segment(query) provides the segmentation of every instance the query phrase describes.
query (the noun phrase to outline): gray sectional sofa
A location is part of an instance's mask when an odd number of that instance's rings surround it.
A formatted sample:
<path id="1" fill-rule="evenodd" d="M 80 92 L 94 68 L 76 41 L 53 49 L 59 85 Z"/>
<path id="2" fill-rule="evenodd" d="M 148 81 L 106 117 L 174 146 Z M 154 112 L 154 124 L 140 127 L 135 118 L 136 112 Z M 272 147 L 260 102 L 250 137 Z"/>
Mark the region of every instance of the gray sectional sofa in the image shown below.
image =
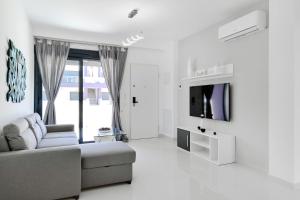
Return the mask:
<path id="1" fill-rule="evenodd" d="M 94 143 L 88 144 L 78 144 L 78 140 L 73 125 L 53 125 L 45 126 L 39 115 L 35 113 L 26 117 L 17 120 L 9 124 L 3 128 L 3 136 L 0 136 L 0 189 L 1 199 L 46 200 L 68 198 L 72 197 L 78 200 L 81 189 L 122 182 L 131 183 L 132 177 L 132 163 L 134 163 L 136 155 L 134 150 L 127 145 L 121 142 Z"/>

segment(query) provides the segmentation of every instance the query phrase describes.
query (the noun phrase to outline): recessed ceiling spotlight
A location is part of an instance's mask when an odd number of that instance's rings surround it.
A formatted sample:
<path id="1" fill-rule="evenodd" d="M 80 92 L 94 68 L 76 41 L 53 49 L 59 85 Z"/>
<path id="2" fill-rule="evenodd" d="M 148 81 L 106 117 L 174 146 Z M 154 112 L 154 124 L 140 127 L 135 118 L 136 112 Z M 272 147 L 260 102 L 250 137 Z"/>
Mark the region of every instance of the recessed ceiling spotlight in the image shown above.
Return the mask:
<path id="1" fill-rule="evenodd" d="M 128 14 L 128 18 L 132 18 L 136 15 L 138 14 L 138 9 L 136 9 L 138 8 L 134 9 Z"/>

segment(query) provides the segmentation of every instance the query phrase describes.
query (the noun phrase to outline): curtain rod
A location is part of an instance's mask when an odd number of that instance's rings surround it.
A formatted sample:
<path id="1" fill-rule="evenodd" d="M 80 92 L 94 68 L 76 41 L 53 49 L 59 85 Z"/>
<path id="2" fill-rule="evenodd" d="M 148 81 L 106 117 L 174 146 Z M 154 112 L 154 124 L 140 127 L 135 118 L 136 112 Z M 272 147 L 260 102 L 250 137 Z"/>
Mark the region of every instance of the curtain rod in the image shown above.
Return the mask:
<path id="1" fill-rule="evenodd" d="M 89 42 L 85 41 L 73 40 L 63 39 L 50 37 L 40 36 L 35 35 L 34 38 L 39 39 L 46 39 L 59 41 L 64 42 L 69 42 L 75 44 L 93 45 L 97 45 L 96 46 L 100 45 L 104 45 L 117 47 L 126 48 L 126 47 L 119 45 L 105 43 Z"/>

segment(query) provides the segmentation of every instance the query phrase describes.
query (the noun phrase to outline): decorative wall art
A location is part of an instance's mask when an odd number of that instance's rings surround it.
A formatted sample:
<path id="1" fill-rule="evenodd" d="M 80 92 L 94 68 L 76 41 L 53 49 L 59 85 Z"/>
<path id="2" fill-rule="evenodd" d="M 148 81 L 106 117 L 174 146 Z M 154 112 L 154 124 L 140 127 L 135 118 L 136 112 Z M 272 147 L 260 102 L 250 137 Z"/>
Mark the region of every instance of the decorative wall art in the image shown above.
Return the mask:
<path id="1" fill-rule="evenodd" d="M 9 88 L 9 90 L 6 95 L 7 101 L 10 101 L 14 103 L 20 103 L 25 98 L 26 80 L 26 64 L 25 59 L 21 51 L 14 46 L 13 42 L 10 39 L 8 42 L 9 48 L 7 53 L 8 57 L 7 64 L 8 69 L 7 76 L 7 84 Z"/>

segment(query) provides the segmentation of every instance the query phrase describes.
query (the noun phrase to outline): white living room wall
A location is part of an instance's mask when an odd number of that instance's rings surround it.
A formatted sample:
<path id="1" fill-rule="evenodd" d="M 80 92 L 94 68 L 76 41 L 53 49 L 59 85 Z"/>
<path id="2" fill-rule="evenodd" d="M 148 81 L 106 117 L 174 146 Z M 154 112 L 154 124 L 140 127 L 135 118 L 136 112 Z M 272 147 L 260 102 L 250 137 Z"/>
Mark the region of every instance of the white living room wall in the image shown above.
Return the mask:
<path id="1" fill-rule="evenodd" d="M 269 7 L 270 11 L 270 19 L 269 54 L 270 58 L 269 87 L 269 99 L 270 97 L 269 109 L 269 173 L 274 176 L 293 183 L 294 158 L 293 160 L 294 151 L 294 147 L 293 143 L 294 139 L 294 91 L 294 73 L 293 34 L 293 0 L 284 1 L 276 0 L 274 1 L 270 1 Z"/>
<path id="2" fill-rule="evenodd" d="M 300 183 L 300 127 L 299 123 L 300 117 L 300 108 L 299 104 L 300 98 L 300 82 L 299 77 L 300 73 L 299 69 L 300 59 L 300 25 L 299 16 L 300 2 L 297 0 L 288 0 L 284 1 L 276 0 L 269 1 L 270 17 L 269 48 L 269 61 L 270 65 L 269 80 L 269 167 L 269 174 L 292 183 Z"/>
<path id="3" fill-rule="evenodd" d="M 236 158 L 238 163 L 264 171 L 268 171 L 268 30 L 263 31 L 253 35 L 225 43 L 217 39 L 218 24 L 200 33 L 196 34 L 184 39 L 179 42 L 178 53 L 179 64 L 178 67 L 178 80 L 182 87 L 178 89 L 178 125 L 196 128 L 200 123 L 200 118 L 189 117 L 189 84 L 179 80 L 187 76 L 187 67 L 188 59 L 192 60 L 197 69 L 211 67 L 219 64 L 234 64 L 234 77 L 229 79 L 202 81 L 192 83 L 192 85 L 196 85 L 226 82 L 231 82 L 231 98 L 232 118 L 231 122 L 226 122 L 210 120 L 204 120 L 204 127 L 213 130 L 236 136 Z M 267 5 L 259 5 L 240 14 L 242 15 L 246 14 L 250 11 L 260 8 L 266 9 Z M 235 18 L 240 16 L 238 15 L 232 17 Z"/>
<path id="4" fill-rule="evenodd" d="M 295 75 L 294 73 L 295 79 L 295 87 L 294 91 L 296 92 L 296 95 L 294 104 L 296 108 L 295 115 L 295 120 L 294 120 L 296 125 L 295 132 L 295 139 L 294 143 L 295 147 L 295 156 L 294 154 L 295 162 L 295 183 L 299 184 L 300 182 L 300 126 L 298 122 L 300 121 L 300 108 L 299 104 L 300 100 L 300 78 L 299 80 L 300 70 L 299 68 L 300 64 L 300 15 L 300 11 L 299 13 L 300 7 L 300 1 L 296 0 L 298 1 L 294 1 L 294 11 L 295 15 L 294 20 L 295 25 L 294 30 L 294 55 L 295 55 L 294 59 Z"/>
<path id="5" fill-rule="evenodd" d="M 33 97 L 34 91 L 33 87 L 34 81 L 34 63 L 33 56 L 34 52 L 33 47 L 33 37 L 31 31 L 31 27 L 21 3 L 19 0 L 1 0 L 0 5 L 0 73 L 0 117 L 0 130 L 2 130 L 2 126 L 17 118 L 33 112 Z M 20 103 L 12 103 L 6 101 L 6 95 L 8 88 L 6 83 L 7 65 L 6 66 L 7 61 L 8 39 L 12 40 L 17 48 L 21 50 L 24 55 L 26 59 L 27 73 L 27 82 L 26 80 L 27 87 L 26 91 L 25 100 Z"/>

